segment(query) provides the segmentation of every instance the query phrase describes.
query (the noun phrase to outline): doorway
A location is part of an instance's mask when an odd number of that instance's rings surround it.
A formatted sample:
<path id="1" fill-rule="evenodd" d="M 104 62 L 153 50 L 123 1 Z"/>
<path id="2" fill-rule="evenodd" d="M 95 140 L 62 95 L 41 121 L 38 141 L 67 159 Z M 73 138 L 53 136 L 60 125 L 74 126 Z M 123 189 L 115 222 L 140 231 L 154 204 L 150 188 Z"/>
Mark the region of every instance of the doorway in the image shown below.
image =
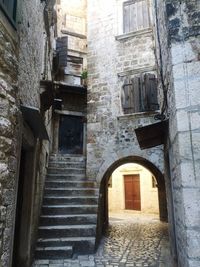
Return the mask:
<path id="1" fill-rule="evenodd" d="M 34 168 L 35 164 L 34 159 L 34 148 L 27 148 L 23 147 L 21 151 L 20 166 L 18 185 L 17 197 L 16 210 L 15 224 L 14 239 L 13 256 L 12 263 L 12 267 L 25 267 L 30 266 L 31 262 L 32 254 L 32 245 L 33 231 L 34 227 L 32 223 L 33 210 L 34 204 L 34 196 L 35 198 L 34 185 L 35 185 L 34 180 L 35 175 Z"/>
<path id="2" fill-rule="evenodd" d="M 125 209 L 128 210 L 136 210 L 140 211 L 141 209 L 141 203 L 140 184 L 140 176 L 137 174 L 133 175 L 124 175 L 124 179 L 125 195 Z"/>
<path id="3" fill-rule="evenodd" d="M 83 154 L 83 117 L 66 115 L 60 115 L 59 134 L 59 146 L 58 144 L 59 149 L 59 153 L 64 154 Z"/>

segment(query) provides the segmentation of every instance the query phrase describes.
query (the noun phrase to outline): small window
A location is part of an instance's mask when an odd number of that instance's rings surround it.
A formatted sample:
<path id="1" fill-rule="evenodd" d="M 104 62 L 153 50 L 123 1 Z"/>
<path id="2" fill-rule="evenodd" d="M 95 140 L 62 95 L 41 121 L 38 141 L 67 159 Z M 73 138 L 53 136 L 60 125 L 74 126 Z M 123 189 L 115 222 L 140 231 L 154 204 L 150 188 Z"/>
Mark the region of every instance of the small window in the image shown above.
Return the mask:
<path id="1" fill-rule="evenodd" d="M 123 7 L 123 31 L 124 33 L 128 33 L 140 30 L 145 29 L 150 27 L 150 22 L 149 13 L 148 0 L 134 0 L 130 1 L 124 2 Z"/>
<path id="2" fill-rule="evenodd" d="M 16 19 L 16 14 L 17 0 L 0 0 L 0 8 L 4 13 L 9 20 L 13 25 L 15 25 Z"/>

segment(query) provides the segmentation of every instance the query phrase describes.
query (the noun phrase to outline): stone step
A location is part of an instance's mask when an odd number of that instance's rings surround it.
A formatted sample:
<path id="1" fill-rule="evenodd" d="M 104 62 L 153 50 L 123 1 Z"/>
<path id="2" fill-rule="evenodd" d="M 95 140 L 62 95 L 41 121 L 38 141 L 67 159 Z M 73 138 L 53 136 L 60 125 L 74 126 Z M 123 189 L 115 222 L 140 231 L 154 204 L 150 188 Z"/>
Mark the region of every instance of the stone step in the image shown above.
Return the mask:
<path id="1" fill-rule="evenodd" d="M 87 225 L 67 225 L 49 226 L 40 226 L 38 232 L 39 238 L 52 238 L 57 237 L 55 238 L 68 237 L 82 237 L 86 236 L 90 237 L 95 236 L 96 232 L 96 225 L 93 225 L 89 224 Z"/>
<path id="2" fill-rule="evenodd" d="M 69 181 L 51 180 L 47 179 L 45 185 L 46 187 L 51 188 L 74 188 L 72 187 L 77 188 L 92 188 L 96 187 L 96 184 L 94 182 L 84 181 Z"/>
<path id="3" fill-rule="evenodd" d="M 44 197 L 49 196 L 80 196 L 78 195 L 85 196 L 98 196 L 98 189 L 90 188 L 71 188 L 53 188 L 45 187 L 44 193 Z"/>
<path id="4" fill-rule="evenodd" d="M 74 168 L 70 167 L 68 168 L 48 167 L 47 173 L 50 174 L 85 174 L 85 168 Z"/>
<path id="5" fill-rule="evenodd" d="M 42 208 L 42 215 L 59 215 L 76 214 L 96 214 L 97 212 L 97 205 L 43 205 Z"/>
<path id="6" fill-rule="evenodd" d="M 53 260 L 60 259 L 64 259 L 71 258 L 73 253 L 73 249 L 72 246 L 55 246 L 57 247 L 50 246 L 52 247 L 45 246 L 47 247 L 41 246 L 43 247 L 37 247 L 35 253 L 36 260 L 37 259 L 55 259 Z"/>
<path id="7" fill-rule="evenodd" d="M 78 205 L 84 204 L 88 205 L 91 204 L 93 205 L 98 203 L 98 197 L 96 196 L 45 196 L 43 201 L 44 205 L 52 205 L 59 204 L 57 205 L 70 204 L 80 204 Z"/>
<path id="8" fill-rule="evenodd" d="M 73 248 L 73 252 L 76 253 L 85 253 L 87 254 L 94 253 L 95 245 L 95 237 L 69 237 L 65 238 L 56 238 L 38 239 L 37 245 L 41 247 L 46 246 L 68 246 L 72 246 Z"/>
<path id="9" fill-rule="evenodd" d="M 85 174 L 47 174 L 47 179 L 50 180 L 63 180 L 67 181 L 68 180 L 75 181 L 79 181 L 81 180 L 86 181 L 86 179 Z"/>
<path id="10" fill-rule="evenodd" d="M 70 225 L 87 224 L 95 224 L 97 220 L 97 215 L 95 214 L 72 214 L 70 215 L 42 215 L 40 218 L 40 226 L 57 225 Z"/>
<path id="11" fill-rule="evenodd" d="M 73 253 L 94 253 L 97 219 L 97 215 L 99 191 L 96 181 L 87 180 L 85 173 L 86 167 L 85 169 L 86 160 L 83 155 L 52 154 L 50 157 L 45 185 L 42 210 L 40 218 L 40 225 L 38 229 L 38 233 L 39 237 L 36 250 L 37 258 L 46 259 L 55 259 L 71 257 Z"/>
<path id="12" fill-rule="evenodd" d="M 53 168 L 85 168 L 85 162 L 64 162 L 60 161 L 62 162 L 56 161 L 58 162 L 49 162 L 48 167 Z"/>
<path id="13" fill-rule="evenodd" d="M 81 155 L 77 155 L 63 154 L 51 154 L 49 160 L 49 162 L 58 162 L 56 161 L 61 162 L 85 162 L 86 160 L 85 156 Z"/>

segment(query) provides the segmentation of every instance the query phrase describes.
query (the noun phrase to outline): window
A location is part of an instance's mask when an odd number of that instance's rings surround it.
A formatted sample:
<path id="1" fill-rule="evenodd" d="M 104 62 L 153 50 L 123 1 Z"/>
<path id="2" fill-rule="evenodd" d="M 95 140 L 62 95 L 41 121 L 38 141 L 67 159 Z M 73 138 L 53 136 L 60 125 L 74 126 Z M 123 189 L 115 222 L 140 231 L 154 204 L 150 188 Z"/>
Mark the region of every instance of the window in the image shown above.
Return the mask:
<path id="1" fill-rule="evenodd" d="M 129 114 L 139 112 L 155 111 L 159 108 L 157 96 L 157 80 L 154 74 L 148 73 L 144 73 L 146 74 L 141 74 L 140 76 L 128 77 L 125 79 L 122 89 L 121 101 L 124 114 Z"/>
<path id="2" fill-rule="evenodd" d="M 4 13 L 13 25 L 15 25 L 16 17 L 16 12 L 17 0 L 0 0 L 0 8 Z"/>
<path id="3" fill-rule="evenodd" d="M 123 7 L 123 31 L 124 33 L 128 33 L 140 30 L 145 29 L 150 27 L 150 22 L 149 13 L 148 0 L 134 0 L 130 1 L 124 2 Z"/>

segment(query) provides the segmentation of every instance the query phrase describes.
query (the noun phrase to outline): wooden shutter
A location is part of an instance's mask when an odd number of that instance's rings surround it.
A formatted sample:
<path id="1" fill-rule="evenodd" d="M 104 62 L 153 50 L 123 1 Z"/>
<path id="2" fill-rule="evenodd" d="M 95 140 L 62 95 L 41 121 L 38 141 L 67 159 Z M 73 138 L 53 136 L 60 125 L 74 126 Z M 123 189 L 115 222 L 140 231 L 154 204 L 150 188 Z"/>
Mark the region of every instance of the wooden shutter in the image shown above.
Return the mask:
<path id="1" fill-rule="evenodd" d="M 133 78 L 132 81 L 133 94 L 134 102 L 133 100 L 134 104 L 134 112 L 139 112 L 141 108 L 139 107 L 141 106 L 140 95 L 141 86 L 140 77 L 137 77 L 137 76 Z"/>
<path id="2" fill-rule="evenodd" d="M 56 45 L 56 50 L 58 54 L 59 62 L 59 68 L 62 68 L 67 66 L 67 55 L 68 41 L 68 37 L 59 37 L 61 38 L 57 38 Z"/>
<path id="3" fill-rule="evenodd" d="M 140 30 L 146 28 L 148 28 L 150 24 L 149 21 L 149 12 L 148 1 L 146 0 L 139 0 L 135 1 L 129 1 L 124 3 L 123 7 L 123 11 L 124 33 L 128 33 L 134 31 Z"/>
<path id="4" fill-rule="evenodd" d="M 154 74 L 148 73 L 147 72 L 144 76 L 144 85 L 146 93 L 146 110 L 153 111 L 158 109 L 159 107 L 158 103 L 157 90 L 157 79 Z"/>
<path id="5" fill-rule="evenodd" d="M 122 88 L 122 107 L 124 111 L 125 114 L 128 114 L 133 112 L 134 104 L 134 100 L 133 89 L 132 82 L 130 78 L 126 78 L 124 84 Z"/>
<path id="6" fill-rule="evenodd" d="M 140 111 L 143 112 L 147 111 L 148 110 L 147 99 L 147 95 L 145 83 L 144 78 L 144 74 L 141 74 L 140 79 L 141 77 L 141 87 L 140 96 L 141 106 Z"/>
<path id="7" fill-rule="evenodd" d="M 123 24 L 124 29 L 124 33 L 126 33 L 130 32 L 130 6 L 132 6 L 128 3 L 124 3 L 123 10 L 123 22 L 124 26 Z"/>
<path id="8" fill-rule="evenodd" d="M 143 28 L 147 28 L 150 27 L 150 21 L 149 12 L 149 8 L 148 1 L 146 0 L 144 1 L 142 1 L 142 5 L 143 21 Z"/>
<path id="9" fill-rule="evenodd" d="M 126 78 L 122 90 L 122 107 L 124 111 L 125 114 L 129 114 L 133 113 L 140 112 L 141 106 L 141 101 L 140 97 L 141 85 L 140 77 L 136 76 L 133 78 Z"/>

